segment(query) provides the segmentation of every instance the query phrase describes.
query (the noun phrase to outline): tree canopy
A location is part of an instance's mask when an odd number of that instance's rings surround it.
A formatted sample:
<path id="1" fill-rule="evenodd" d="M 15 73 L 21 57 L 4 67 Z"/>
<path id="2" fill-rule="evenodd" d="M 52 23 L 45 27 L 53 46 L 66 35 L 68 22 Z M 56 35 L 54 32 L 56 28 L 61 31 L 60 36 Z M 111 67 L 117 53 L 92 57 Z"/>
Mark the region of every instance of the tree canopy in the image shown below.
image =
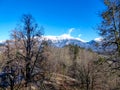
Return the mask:
<path id="1" fill-rule="evenodd" d="M 106 47 L 115 47 L 113 48 L 112 48 L 112 52 L 115 52 L 113 53 L 118 52 L 116 53 L 120 55 L 120 1 L 118 0 L 104 0 L 104 3 L 106 7 L 106 11 L 105 9 L 101 14 L 102 20 L 101 25 L 99 25 L 99 33 L 103 38 L 103 42 L 104 40 L 103 45 Z"/>

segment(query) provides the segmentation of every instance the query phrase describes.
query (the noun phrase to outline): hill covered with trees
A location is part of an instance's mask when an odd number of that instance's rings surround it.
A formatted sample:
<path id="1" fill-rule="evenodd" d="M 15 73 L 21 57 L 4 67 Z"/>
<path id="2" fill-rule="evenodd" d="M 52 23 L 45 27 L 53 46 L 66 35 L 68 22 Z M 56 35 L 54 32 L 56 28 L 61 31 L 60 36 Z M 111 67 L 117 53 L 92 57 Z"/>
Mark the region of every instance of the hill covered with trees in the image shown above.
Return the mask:
<path id="1" fill-rule="evenodd" d="M 0 46 L 0 89 L 3 90 L 7 89 L 8 90 L 63 90 L 120 90 L 120 1 L 118 0 L 104 0 L 104 2 L 106 6 L 106 10 L 101 13 L 101 16 L 103 19 L 102 23 L 99 25 L 98 30 L 99 28 L 99 33 L 102 37 L 103 39 L 101 43 L 104 50 L 108 49 L 108 47 L 115 47 L 110 51 L 108 52 L 103 54 L 99 54 L 87 49 L 82 48 L 79 46 L 74 44 L 74 45 L 70 44 L 63 47 L 55 47 L 51 45 L 46 41 L 42 39 L 43 33 L 43 27 L 39 27 L 32 16 L 32 15 L 29 14 L 23 15 L 20 25 L 10 32 L 11 38 L 10 40 L 6 40 L 5 43 Z"/>

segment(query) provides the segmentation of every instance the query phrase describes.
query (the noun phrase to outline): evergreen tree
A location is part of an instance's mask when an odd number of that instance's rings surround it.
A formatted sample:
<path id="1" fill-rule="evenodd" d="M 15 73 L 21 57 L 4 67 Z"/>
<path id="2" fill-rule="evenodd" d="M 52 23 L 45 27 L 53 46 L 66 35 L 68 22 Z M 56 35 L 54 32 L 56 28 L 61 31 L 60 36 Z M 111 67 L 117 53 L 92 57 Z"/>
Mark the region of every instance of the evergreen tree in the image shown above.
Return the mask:
<path id="1" fill-rule="evenodd" d="M 99 33 L 103 38 L 103 43 L 104 47 L 109 49 L 108 47 L 112 46 L 111 47 L 115 46 L 114 47 L 112 50 L 112 55 L 114 50 L 116 52 L 117 52 L 118 55 L 120 55 L 120 0 L 104 0 L 104 3 L 106 7 L 106 10 L 101 13 L 102 20 L 101 24 L 98 29 L 99 29 Z"/>
<path id="2" fill-rule="evenodd" d="M 117 61 L 117 64 L 115 66 L 116 69 L 119 69 L 120 67 L 119 63 L 120 65 L 120 0 L 104 0 L 104 3 L 106 7 L 106 10 L 101 13 L 102 20 L 101 25 L 100 24 L 98 28 L 99 30 L 99 34 L 102 36 L 103 40 L 103 45 L 105 48 L 113 57 L 109 59 L 116 63 Z"/>

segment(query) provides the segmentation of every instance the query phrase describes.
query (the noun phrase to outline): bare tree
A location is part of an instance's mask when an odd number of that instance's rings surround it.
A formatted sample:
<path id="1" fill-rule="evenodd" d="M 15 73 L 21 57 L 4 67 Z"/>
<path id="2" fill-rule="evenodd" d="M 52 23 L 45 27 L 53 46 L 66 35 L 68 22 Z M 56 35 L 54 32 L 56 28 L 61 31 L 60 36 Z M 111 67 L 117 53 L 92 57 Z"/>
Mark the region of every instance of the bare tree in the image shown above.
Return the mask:
<path id="1" fill-rule="evenodd" d="M 72 62 L 72 65 L 70 67 L 70 71 L 69 69 L 70 75 L 72 78 L 76 78 L 77 72 L 78 63 L 77 65 L 77 59 L 79 52 L 79 48 L 76 44 L 75 46 L 73 45 L 69 45 L 69 51 Z"/>
<path id="2" fill-rule="evenodd" d="M 29 14 L 27 15 L 23 15 L 21 22 L 21 24 L 13 31 L 11 35 L 12 35 L 12 37 L 15 42 L 16 45 L 16 41 L 18 43 L 19 47 L 19 48 L 18 52 L 19 56 L 23 57 L 25 62 L 25 72 L 24 72 L 26 84 L 27 87 L 28 83 L 32 82 L 32 79 L 34 75 L 32 74 L 35 74 L 34 69 L 35 69 L 35 65 L 38 59 L 39 61 L 40 57 L 39 59 L 41 51 L 42 46 L 40 40 L 41 35 L 42 37 L 43 31 L 42 33 L 43 28 L 41 27 L 40 29 L 38 26 L 35 22 L 34 18 L 30 15 Z"/>

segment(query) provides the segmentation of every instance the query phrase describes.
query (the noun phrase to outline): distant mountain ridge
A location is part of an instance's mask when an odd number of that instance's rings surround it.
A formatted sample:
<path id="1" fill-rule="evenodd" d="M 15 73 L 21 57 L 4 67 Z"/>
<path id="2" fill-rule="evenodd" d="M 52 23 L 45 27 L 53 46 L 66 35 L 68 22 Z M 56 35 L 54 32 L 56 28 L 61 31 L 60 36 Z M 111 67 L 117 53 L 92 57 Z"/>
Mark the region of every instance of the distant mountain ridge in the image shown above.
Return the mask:
<path id="1" fill-rule="evenodd" d="M 66 46 L 70 44 L 75 45 L 77 45 L 83 48 L 87 49 L 91 49 L 93 51 L 97 52 L 101 52 L 102 51 L 101 40 L 92 40 L 88 42 L 86 42 L 78 38 L 69 37 L 55 36 L 44 36 L 43 39 L 52 45 L 56 47 L 62 47 Z"/>
<path id="2" fill-rule="evenodd" d="M 102 52 L 103 51 L 101 43 L 101 40 L 97 39 L 89 41 L 90 42 L 85 42 L 85 41 L 79 38 L 68 37 L 60 36 L 41 36 L 43 37 L 39 40 L 45 40 L 46 41 L 52 46 L 61 48 L 68 45 L 73 44 L 71 45 L 76 45 L 82 48 L 89 49 L 90 49 L 95 52 Z M 1 41 L 0 44 L 0 46 L 4 46 L 5 45 L 5 41 Z"/>

